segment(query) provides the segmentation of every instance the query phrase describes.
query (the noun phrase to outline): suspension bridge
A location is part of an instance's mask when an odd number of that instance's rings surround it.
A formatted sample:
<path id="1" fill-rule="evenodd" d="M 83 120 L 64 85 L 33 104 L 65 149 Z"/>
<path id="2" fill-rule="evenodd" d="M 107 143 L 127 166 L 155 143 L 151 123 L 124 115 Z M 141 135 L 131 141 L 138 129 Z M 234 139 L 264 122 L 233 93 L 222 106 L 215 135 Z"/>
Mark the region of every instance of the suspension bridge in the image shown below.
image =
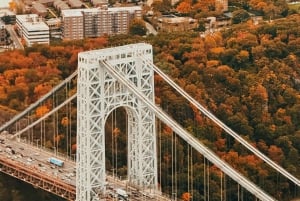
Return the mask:
<path id="1" fill-rule="evenodd" d="M 204 160 L 204 166 L 203 170 L 188 167 L 188 191 L 192 195 L 189 199 L 194 201 L 193 190 L 193 172 L 204 171 L 204 180 L 202 186 L 202 200 L 211 200 L 213 193 L 218 193 L 219 200 L 231 200 L 226 194 L 228 186 L 225 180 L 229 178 L 237 184 L 235 200 L 244 200 L 242 191 L 247 191 L 257 200 L 279 200 L 278 195 L 270 195 L 268 187 L 255 183 L 223 160 L 219 156 L 174 119 L 160 106 L 155 103 L 154 75 L 159 76 L 200 113 L 210 120 L 264 163 L 278 175 L 286 179 L 293 190 L 289 195 L 289 199 L 299 199 L 300 180 L 280 166 L 227 126 L 180 87 L 161 70 L 153 64 L 153 54 L 151 44 L 139 43 L 117 47 L 78 53 L 78 70 L 29 107 L 5 123 L 0 128 L 0 167 L 2 172 L 69 200 L 84 201 L 114 200 L 117 189 L 125 189 L 129 194 L 129 198 L 121 195 L 121 199 L 138 200 L 176 200 L 180 198 L 177 188 L 179 182 L 176 176 L 176 163 L 177 157 L 176 140 L 183 140 L 189 148 L 188 155 L 189 167 L 193 163 L 191 153 L 200 154 Z M 160 164 L 162 159 L 160 155 L 162 147 L 158 142 L 159 128 L 161 124 L 168 126 L 173 131 L 172 140 L 172 188 L 168 195 L 163 195 L 161 191 L 162 173 Z M 113 153 L 113 149 L 118 149 L 117 139 L 119 135 L 115 121 L 119 115 L 115 111 L 122 107 L 126 114 L 125 129 L 127 143 L 127 167 L 125 179 L 121 179 L 118 172 L 118 155 Z M 218 191 L 210 188 L 210 169 L 214 165 L 221 173 Z M 47 160 L 52 157 L 64 162 L 62 166 L 56 166 Z M 112 146 L 111 155 L 108 163 L 108 146 Z M 113 122 L 107 127 L 107 121 Z M 109 128 L 111 136 L 107 135 Z"/>

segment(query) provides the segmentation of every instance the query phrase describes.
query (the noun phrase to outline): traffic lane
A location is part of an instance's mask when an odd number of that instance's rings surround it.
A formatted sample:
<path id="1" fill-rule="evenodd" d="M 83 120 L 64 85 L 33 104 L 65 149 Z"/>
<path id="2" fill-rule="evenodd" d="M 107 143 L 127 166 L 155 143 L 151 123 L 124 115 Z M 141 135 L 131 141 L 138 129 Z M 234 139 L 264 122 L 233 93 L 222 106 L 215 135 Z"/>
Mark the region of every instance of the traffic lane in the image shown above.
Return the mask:
<path id="1" fill-rule="evenodd" d="M 27 166 L 30 166 L 42 172 L 45 172 L 72 185 L 76 185 L 76 174 L 75 163 L 71 161 L 64 160 L 64 167 L 58 167 L 48 162 L 48 158 L 53 156 L 53 154 L 44 151 L 33 146 L 12 140 L 5 139 L 4 141 L 0 141 L 0 147 L 1 151 L 0 154 L 5 155 L 5 157 L 15 160 L 22 163 Z"/>
<path id="2" fill-rule="evenodd" d="M 13 25 L 6 25 L 6 28 L 10 35 L 10 36 L 14 43 L 16 48 L 19 49 L 24 49 L 24 47 L 21 42 L 15 31 L 13 27 Z"/>
<path id="3" fill-rule="evenodd" d="M 54 153 L 46 151 L 31 145 L 15 140 L 6 139 L 2 144 L 0 139 L 0 154 L 3 154 L 7 157 L 22 162 L 22 163 L 44 173 L 64 181 L 66 183 L 76 186 L 76 169 L 75 162 L 66 159 L 58 156 L 54 156 Z M 111 176 L 107 175 L 106 177 L 108 182 L 107 187 L 106 197 L 111 198 L 110 194 L 116 194 L 116 189 L 120 188 L 126 190 L 132 201 L 139 200 L 166 200 L 166 198 L 162 196 L 156 195 L 151 195 L 142 191 L 140 191 L 135 188 L 128 186 L 128 181 L 124 180 L 120 180 Z M 49 163 L 48 160 L 51 157 L 56 157 L 59 159 L 64 161 L 64 167 L 59 167 Z M 6 152 L 5 149 L 11 147 L 12 151 Z"/>

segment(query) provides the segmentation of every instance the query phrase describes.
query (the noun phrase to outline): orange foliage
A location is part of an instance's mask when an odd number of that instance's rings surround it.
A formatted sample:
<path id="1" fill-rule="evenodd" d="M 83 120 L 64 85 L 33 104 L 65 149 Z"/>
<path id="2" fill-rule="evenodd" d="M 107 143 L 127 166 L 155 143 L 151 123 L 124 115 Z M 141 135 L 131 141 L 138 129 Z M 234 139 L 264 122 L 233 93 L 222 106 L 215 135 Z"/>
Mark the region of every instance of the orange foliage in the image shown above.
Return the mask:
<path id="1" fill-rule="evenodd" d="M 213 0 L 207 0 L 203 1 L 197 1 L 197 3 L 193 5 L 193 8 L 196 10 L 200 10 L 204 12 L 209 11 L 209 7 L 210 7 L 215 5 L 215 1 Z"/>
<path id="2" fill-rule="evenodd" d="M 184 192 L 186 193 L 183 193 L 181 197 L 183 201 L 190 201 L 191 197 L 190 193 L 188 192 Z"/>
<path id="3" fill-rule="evenodd" d="M 74 153 L 76 153 L 77 148 L 77 144 L 72 144 L 71 148 L 71 152 Z"/>
<path id="4" fill-rule="evenodd" d="M 85 41 L 83 49 L 86 50 L 90 50 L 94 49 L 98 48 L 97 49 L 105 47 L 108 43 L 107 37 L 97 37 L 99 38 L 88 39 Z"/>
<path id="5" fill-rule="evenodd" d="M 41 117 L 45 115 L 45 114 L 49 112 L 49 110 L 47 106 L 41 106 L 37 108 L 36 111 L 36 115 L 37 117 Z"/>
<path id="6" fill-rule="evenodd" d="M 45 66 L 47 61 L 47 58 L 42 55 L 40 54 L 42 53 L 36 52 L 33 52 L 29 53 L 28 57 L 32 59 L 32 66 L 30 67 L 36 67 Z"/>
<path id="7" fill-rule="evenodd" d="M 116 136 L 118 136 L 120 133 L 121 132 L 120 129 L 116 127 L 113 131 L 113 135 Z"/>
<path id="8" fill-rule="evenodd" d="M 284 157 L 284 155 L 282 149 L 278 147 L 275 145 L 271 145 L 268 150 L 269 157 L 274 161 L 278 163 L 279 164 L 281 163 Z"/>
<path id="9" fill-rule="evenodd" d="M 11 11 L 15 11 L 16 7 L 16 2 L 14 1 L 10 1 L 9 4 L 9 8 Z"/>
<path id="10" fill-rule="evenodd" d="M 46 94 L 47 92 L 51 90 L 52 87 L 46 84 L 39 84 L 41 85 L 37 85 L 34 90 L 34 93 L 38 96 L 36 97 L 41 97 L 41 96 Z"/>
<path id="11" fill-rule="evenodd" d="M 171 135 L 173 131 L 172 128 L 166 125 L 167 126 L 164 126 L 163 132 L 166 134 Z"/>
<path id="12" fill-rule="evenodd" d="M 69 121 L 68 117 L 63 117 L 61 121 L 61 124 L 66 127 L 67 126 L 69 125 Z"/>
<path id="13" fill-rule="evenodd" d="M 191 3 L 189 2 L 184 1 L 182 2 L 177 6 L 176 10 L 180 13 L 189 13 L 191 10 Z"/>
<path id="14" fill-rule="evenodd" d="M 215 142 L 215 144 L 219 151 L 220 150 L 225 150 L 226 148 L 226 139 L 220 138 L 216 140 L 218 141 Z"/>

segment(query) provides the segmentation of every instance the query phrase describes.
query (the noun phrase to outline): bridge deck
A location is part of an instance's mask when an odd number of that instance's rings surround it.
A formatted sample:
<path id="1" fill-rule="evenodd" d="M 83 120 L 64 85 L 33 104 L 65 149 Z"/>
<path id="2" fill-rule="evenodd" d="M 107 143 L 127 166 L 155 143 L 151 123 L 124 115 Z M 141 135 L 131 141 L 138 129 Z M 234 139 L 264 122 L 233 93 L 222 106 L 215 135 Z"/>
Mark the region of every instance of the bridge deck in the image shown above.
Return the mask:
<path id="1" fill-rule="evenodd" d="M 0 170 L 4 173 L 24 181 L 34 186 L 57 195 L 71 201 L 75 201 L 76 193 L 75 186 L 66 183 L 57 178 L 53 178 L 51 175 L 47 175 L 46 173 L 38 171 L 37 169 L 24 166 L 25 165 L 21 163 L 8 158 L 6 158 L 0 155 Z"/>

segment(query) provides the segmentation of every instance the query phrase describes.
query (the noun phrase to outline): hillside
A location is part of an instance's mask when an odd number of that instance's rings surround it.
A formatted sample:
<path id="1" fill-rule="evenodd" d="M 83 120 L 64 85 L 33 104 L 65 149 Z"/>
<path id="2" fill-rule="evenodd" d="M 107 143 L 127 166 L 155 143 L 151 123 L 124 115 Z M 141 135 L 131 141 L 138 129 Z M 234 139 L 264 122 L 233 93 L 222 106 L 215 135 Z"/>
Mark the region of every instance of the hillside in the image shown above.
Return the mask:
<path id="1" fill-rule="evenodd" d="M 76 69 L 77 53 L 81 51 L 143 41 L 153 45 L 155 64 L 171 77 L 184 89 L 230 127 L 295 176 L 300 178 L 300 162 L 299 158 L 300 144 L 300 38 L 300 15 L 292 15 L 285 18 L 255 25 L 250 21 L 234 26 L 221 32 L 208 35 L 204 38 L 199 37 L 199 33 L 163 33 L 156 36 L 140 37 L 131 37 L 124 35 L 55 44 L 51 46 L 36 46 L 27 49 L 23 52 L 17 51 L 6 52 L 0 55 L 0 104 L 15 110 L 21 111 L 44 94 L 53 86 Z M 279 200 L 289 200 L 294 191 L 294 187 L 285 180 L 276 181 L 276 174 L 270 170 L 259 160 L 229 137 L 215 125 L 174 93 L 159 77 L 155 77 L 155 86 L 156 101 L 196 136 L 228 162 L 262 186 L 267 186 L 273 195 Z M 186 154 L 187 148 L 183 143 L 179 142 L 181 160 L 178 160 L 177 167 L 183 167 L 187 162 Z M 180 193 L 187 191 L 187 184 L 185 176 L 188 170 L 179 168 L 178 176 L 181 180 Z M 198 201 L 203 193 L 200 187 L 195 186 L 194 199 Z M 160 181 L 164 191 L 170 191 L 170 180 Z M 203 172 L 195 172 L 194 179 L 203 181 Z M 219 173 L 211 166 L 211 170 L 215 180 L 219 179 Z M 203 166 L 196 160 L 202 157 L 195 154 L 195 169 Z M 163 144 L 170 132 L 166 127 L 163 133 Z M 167 161 L 160 161 L 162 166 L 168 167 Z M 212 195 L 213 199 L 218 200 L 220 195 Z M 171 171 L 166 170 L 160 174 L 170 174 Z M 220 188 L 212 184 L 211 188 Z M 233 196 L 229 191 L 228 196 Z"/>

